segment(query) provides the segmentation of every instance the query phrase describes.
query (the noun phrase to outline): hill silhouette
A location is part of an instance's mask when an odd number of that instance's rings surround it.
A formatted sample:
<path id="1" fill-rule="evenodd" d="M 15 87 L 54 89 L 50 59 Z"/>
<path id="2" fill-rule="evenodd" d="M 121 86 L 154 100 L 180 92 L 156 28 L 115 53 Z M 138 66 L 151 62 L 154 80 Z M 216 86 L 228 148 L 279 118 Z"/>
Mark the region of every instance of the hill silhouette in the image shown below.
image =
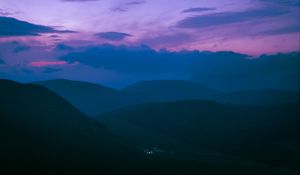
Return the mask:
<path id="1" fill-rule="evenodd" d="M 48 89 L 37 85 L 23 84 L 7 80 L 0 80 L 0 132 L 1 140 L 0 151 L 1 168 L 0 172 L 4 174 L 36 174 L 97 174 L 101 173 L 108 174 L 117 174 L 126 172 L 133 174 L 137 170 L 135 162 L 139 160 L 143 160 L 139 154 L 120 143 L 119 138 L 110 133 L 104 126 L 97 121 L 88 117 L 75 108 L 68 102 Z M 131 158 L 133 161 L 126 161 Z"/>
<path id="2" fill-rule="evenodd" d="M 97 84 L 90 83 L 78 81 L 74 81 L 61 79 L 56 80 L 42 81 L 33 83 L 44 86 L 65 98 L 67 100 L 83 112 L 91 116 L 104 112 L 128 105 L 133 104 L 138 100 L 133 96 L 122 93 L 117 90 L 110 88 Z"/>
<path id="3" fill-rule="evenodd" d="M 241 106 L 225 105 L 209 101 L 192 100 L 173 102 L 166 102 L 142 104 L 123 108 L 98 116 L 101 123 L 88 117 L 75 108 L 67 101 L 48 89 L 38 85 L 28 84 L 23 84 L 7 80 L 0 80 L 0 131 L 1 143 L 0 148 L 1 174 L 123 174 L 202 174 L 211 175 L 240 174 L 273 174 L 296 174 L 299 154 L 299 144 L 298 135 L 299 131 L 298 104 L 267 106 Z M 139 154 L 144 151 L 144 155 Z"/>
<path id="4" fill-rule="evenodd" d="M 172 150 L 176 153 L 187 152 L 196 160 L 203 161 L 208 157 L 215 157 L 208 154 L 212 151 L 224 154 L 215 160 L 226 159 L 230 160 L 230 156 L 237 156 L 243 159 L 236 161 L 232 161 L 230 166 L 236 166 L 237 169 L 245 159 L 270 166 L 279 167 L 293 168 L 295 173 L 299 167 L 300 146 L 299 135 L 300 132 L 299 103 L 294 103 L 282 105 L 254 106 L 247 106 L 225 105 L 210 101 L 192 100 L 186 100 L 186 101 L 151 103 L 128 107 L 113 111 L 97 117 L 99 121 L 101 121 L 121 135 L 133 144 L 143 147 L 158 147 L 165 150 Z M 253 174 L 265 174 L 257 167 L 258 171 Z M 186 150 L 194 150 L 190 152 Z M 243 174 L 246 172 L 239 172 Z"/>
<path id="5" fill-rule="evenodd" d="M 149 81 L 143 81 L 135 83 L 126 87 L 121 90 L 124 92 L 129 92 L 141 96 L 145 102 L 173 101 L 190 99 L 211 100 L 221 103 L 229 104 L 244 105 L 266 105 L 273 104 L 294 103 L 300 101 L 300 93 L 298 92 L 286 90 L 266 89 L 262 90 L 236 91 L 228 92 L 215 90 L 197 83 L 191 81 L 177 80 L 153 80 Z"/>
<path id="6" fill-rule="evenodd" d="M 279 104 L 300 102 L 300 97 L 299 92 L 284 90 L 276 90 L 268 89 L 264 90 L 246 91 L 226 92 L 218 91 L 190 81 L 176 80 L 155 80 L 138 82 L 119 90 L 114 89 L 97 84 L 78 81 L 74 81 L 61 79 L 53 80 L 35 82 L 33 83 L 46 87 L 63 97 L 76 107 L 81 111 L 90 116 L 94 116 L 123 107 L 148 102 L 155 102 L 172 101 L 193 99 L 206 100 L 212 100 L 221 103 L 243 105 L 260 105 Z"/>
<path id="7" fill-rule="evenodd" d="M 204 86 L 200 84 L 189 81 L 179 80 L 153 80 L 151 81 L 143 81 L 135 83 L 126 87 L 122 89 L 123 92 L 127 92 L 136 93 L 145 96 L 145 99 L 146 97 L 148 101 L 169 101 L 187 99 L 203 99 L 207 98 L 212 94 L 214 94 L 218 92 L 214 90 Z"/>

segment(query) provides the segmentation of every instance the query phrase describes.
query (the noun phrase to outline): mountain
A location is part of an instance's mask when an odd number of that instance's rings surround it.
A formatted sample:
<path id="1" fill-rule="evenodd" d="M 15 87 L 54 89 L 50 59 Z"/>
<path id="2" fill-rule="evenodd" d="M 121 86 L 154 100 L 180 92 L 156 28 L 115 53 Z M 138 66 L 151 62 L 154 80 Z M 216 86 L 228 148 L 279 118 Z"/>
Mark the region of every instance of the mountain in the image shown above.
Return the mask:
<path id="1" fill-rule="evenodd" d="M 91 116 L 107 111 L 128 105 L 133 103 L 137 101 L 134 96 L 131 96 L 120 92 L 114 89 L 106 87 L 101 85 L 90 83 L 78 81 L 74 81 L 61 79 L 56 80 L 42 81 L 38 82 L 34 82 L 34 84 L 42 85 L 42 86 L 46 87 L 51 90 L 63 97 L 75 106 L 81 111 Z"/>
<path id="2" fill-rule="evenodd" d="M 7 80 L 0 80 L 0 135 L 1 141 L 0 148 L 1 174 L 82 174 L 124 174 L 125 171 L 132 175 L 139 170 L 136 166 L 140 167 L 138 161 L 142 162 L 142 156 L 121 143 L 118 137 L 110 133 L 110 131 L 97 121 L 88 117 L 75 108 L 68 102 L 53 92 L 41 86 L 29 84 L 22 84 Z"/>
<path id="3" fill-rule="evenodd" d="M 193 99 L 208 100 L 212 100 L 220 103 L 242 105 L 267 105 L 271 104 L 294 103 L 300 101 L 300 93 L 295 91 L 270 89 L 245 91 L 234 91 L 230 92 L 214 90 L 200 84 L 189 81 L 177 80 L 153 80 L 151 81 L 142 81 L 128 86 L 121 90 L 124 92 L 129 92 L 133 94 L 139 95 L 144 100 L 143 102 L 173 101 L 182 100 Z"/>
<path id="4" fill-rule="evenodd" d="M 138 94 L 145 96 L 144 99 L 145 98 L 149 101 L 169 101 L 187 99 L 198 99 L 207 98 L 212 94 L 214 94 L 218 92 L 214 90 L 197 83 L 181 80 L 152 80 L 150 81 L 142 81 L 128 86 L 122 89 L 123 92 L 137 93 Z"/>
<path id="5" fill-rule="evenodd" d="M 184 101 L 152 103 L 138 105 L 124 108 L 117 110 L 98 116 L 97 119 L 133 144 L 145 149 L 152 154 L 164 152 L 169 153 L 174 157 L 185 155 L 179 159 L 188 160 L 197 160 L 208 165 L 214 164 L 220 164 L 232 170 L 238 174 L 245 174 L 245 172 L 252 174 L 273 174 L 263 168 L 269 167 L 286 168 L 295 172 L 299 171 L 300 142 L 299 137 L 300 130 L 299 103 L 282 104 L 278 105 L 248 106 L 226 105 L 210 101 L 192 100 L 186 100 Z M 290 174 L 286 172 L 280 174 Z M 190 159 L 186 158 L 189 154 Z M 238 173 L 238 169 L 242 171 Z M 250 173 L 250 171 L 258 171 Z"/>
<path id="6" fill-rule="evenodd" d="M 263 105 L 287 103 L 292 103 L 300 101 L 299 92 L 296 92 L 284 90 L 264 90 L 246 91 L 226 92 L 222 92 L 211 89 L 200 84 L 188 81 L 178 80 L 160 80 L 144 81 L 133 84 L 126 87 L 120 91 L 97 84 L 84 82 L 58 79 L 56 80 L 42 81 L 34 83 L 48 88 L 63 97 L 76 107 L 81 111 L 90 116 L 93 116 L 123 107 L 143 103 L 150 102 L 171 101 L 192 99 L 211 100 L 221 103 L 243 105 Z"/>
<path id="7" fill-rule="evenodd" d="M 266 89 L 264 90 L 240 91 L 231 92 L 227 92 L 215 94 L 214 94 L 208 98 L 210 99 L 221 103 L 229 104 L 246 105 L 263 105 L 278 104 L 291 103 L 295 103 L 300 102 L 300 93 L 295 91 L 283 90 Z"/>

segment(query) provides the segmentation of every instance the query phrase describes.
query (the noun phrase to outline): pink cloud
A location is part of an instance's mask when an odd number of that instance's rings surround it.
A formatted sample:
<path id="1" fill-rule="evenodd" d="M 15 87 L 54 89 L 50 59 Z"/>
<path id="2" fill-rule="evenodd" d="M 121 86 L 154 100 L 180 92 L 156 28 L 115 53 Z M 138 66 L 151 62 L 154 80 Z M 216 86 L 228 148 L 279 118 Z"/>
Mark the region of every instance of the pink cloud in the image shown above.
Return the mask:
<path id="1" fill-rule="evenodd" d="M 64 65 L 69 64 L 65 61 L 36 61 L 32 62 L 28 65 L 35 67 L 40 67 L 51 66 L 60 65 Z"/>

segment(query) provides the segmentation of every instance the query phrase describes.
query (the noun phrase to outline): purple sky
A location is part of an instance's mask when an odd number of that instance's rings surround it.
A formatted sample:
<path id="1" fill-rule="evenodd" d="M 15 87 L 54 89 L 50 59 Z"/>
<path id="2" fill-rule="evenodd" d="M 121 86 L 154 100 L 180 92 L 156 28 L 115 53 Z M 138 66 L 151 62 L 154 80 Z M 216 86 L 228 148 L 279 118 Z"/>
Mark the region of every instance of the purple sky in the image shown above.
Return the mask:
<path id="1" fill-rule="evenodd" d="M 145 44 L 157 49 L 164 48 L 174 50 L 187 49 L 208 50 L 212 51 L 229 50 L 254 55 L 265 53 L 287 52 L 299 50 L 299 0 L 186 0 L 176 0 L 170 4 L 170 0 L 65 0 L 45 0 L 41 1 L 31 0 L 0 0 L 0 15 L 12 17 L 35 24 L 53 27 L 58 30 L 70 30 L 79 32 L 70 34 L 64 33 L 50 37 L 46 35 L 39 37 L 26 37 L 23 41 L 32 40 L 33 43 L 40 41 L 44 44 L 52 45 L 55 42 L 64 42 L 72 44 L 110 43 L 117 44 Z"/>
<path id="2" fill-rule="evenodd" d="M 269 54 L 298 52 L 300 48 L 300 4 L 299 0 L 179 0 L 173 1 L 165 0 L 32 0 L 0 0 L 0 78 L 7 78 L 22 81 L 31 81 L 43 79 L 61 78 L 74 79 L 103 83 L 114 85 L 120 81 L 119 85 L 143 79 L 167 78 L 182 79 L 189 79 L 198 73 L 191 71 L 196 57 L 204 56 L 205 58 L 211 56 L 203 54 L 196 55 L 191 52 L 186 56 L 178 51 L 187 50 L 212 51 L 210 52 L 227 51 L 245 54 L 245 58 L 252 56 L 256 57 L 263 54 Z M 239 55 L 231 53 L 232 58 Z M 216 57 L 224 53 L 216 53 Z M 175 57 L 172 61 L 167 59 Z M 187 57 L 188 62 L 184 62 Z M 114 47 L 105 44 L 113 45 Z"/>

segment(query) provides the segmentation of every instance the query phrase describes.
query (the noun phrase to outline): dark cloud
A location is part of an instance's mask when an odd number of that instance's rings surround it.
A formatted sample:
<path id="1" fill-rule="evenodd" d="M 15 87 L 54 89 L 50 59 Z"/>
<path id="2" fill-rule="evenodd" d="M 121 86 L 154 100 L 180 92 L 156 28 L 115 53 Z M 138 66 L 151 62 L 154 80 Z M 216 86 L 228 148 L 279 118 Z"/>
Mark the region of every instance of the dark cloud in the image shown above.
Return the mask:
<path id="1" fill-rule="evenodd" d="M 28 22 L 19 20 L 14 18 L 0 16 L 0 37 L 19 36 L 37 36 L 43 33 L 74 33 L 74 31 L 64 30 L 57 30 L 51 27 L 47 26 L 33 24 Z"/>
<path id="2" fill-rule="evenodd" d="M 283 34 L 296 33 L 300 33 L 300 25 L 298 24 L 294 24 L 296 25 L 291 25 L 286 27 L 275 29 L 270 30 L 258 33 L 260 34 L 258 35 L 279 35 Z"/>
<path id="3" fill-rule="evenodd" d="M 51 35 L 48 37 L 55 38 L 60 38 L 60 36 L 58 35 Z"/>
<path id="4" fill-rule="evenodd" d="M 247 21 L 258 20 L 263 18 L 279 16 L 287 13 L 289 12 L 281 9 L 274 9 L 266 8 L 264 9 L 257 9 L 240 12 L 230 12 L 218 13 L 203 15 L 189 17 L 182 20 L 178 22 L 176 26 L 182 28 L 201 28 L 213 26 L 217 26 L 229 24 L 242 22 Z"/>
<path id="5" fill-rule="evenodd" d="M 217 89 L 230 90 L 257 89 L 273 88 L 299 90 L 300 88 L 300 57 L 299 53 L 283 54 L 268 56 L 262 56 L 257 59 L 249 59 L 250 56 L 231 52 L 185 51 L 173 52 L 165 50 L 156 51 L 144 45 L 138 47 L 101 45 L 96 47 L 88 47 L 79 52 L 72 52 L 60 58 L 70 63 L 78 62 L 81 64 L 90 66 L 94 68 L 109 70 L 123 75 L 126 77 L 130 77 L 136 81 L 147 79 L 190 79 L 193 77 L 194 80 L 206 85 Z"/>
<path id="6" fill-rule="evenodd" d="M 63 44 L 57 44 L 55 48 L 56 51 L 71 51 L 75 49 L 71 46 L 70 46 Z"/>
<path id="7" fill-rule="evenodd" d="M 116 12 L 125 12 L 129 11 L 129 10 L 131 6 L 135 6 L 140 5 L 146 3 L 146 1 L 140 0 L 135 0 L 137 1 L 132 1 L 125 3 L 122 4 L 118 6 L 111 9 L 111 11 Z"/>
<path id="8" fill-rule="evenodd" d="M 274 4 L 276 4 L 290 6 L 300 6 L 300 4 L 299 0 L 258 0 L 265 3 Z"/>
<path id="9" fill-rule="evenodd" d="M 175 34 L 162 35 L 154 37 L 148 38 L 144 38 L 139 42 L 149 45 L 161 46 L 161 48 L 171 46 L 175 46 L 179 44 L 183 44 L 190 41 L 191 37 L 190 35 L 183 33 L 173 33 Z"/>
<path id="10" fill-rule="evenodd" d="M 63 69 L 59 68 L 55 68 L 47 67 L 41 72 L 46 73 L 53 73 L 61 71 L 63 71 Z"/>
<path id="11" fill-rule="evenodd" d="M 6 64 L 5 61 L 0 58 L 0 66 L 2 64 Z"/>
<path id="12" fill-rule="evenodd" d="M 14 14 L 6 10 L 0 8 L 0 16 L 6 16 Z"/>
<path id="13" fill-rule="evenodd" d="M 23 13 L 19 11 L 14 11 L 10 9 L 9 10 L 7 9 L 0 8 L 0 16 L 12 16 L 13 15 Z"/>
<path id="14" fill-rule="evenodd" d="M 18 53 L 30 50 L 31 47 L 26 45 L 19 45 L 21 46 L 17 46 L 14 50 L 13 52 L 16 53 Z"/>
<path id="15" fill-rule="evenodd" d="M 85 49 L 81 52 L 73 52 L 61 58 L 61 59 L 70 63 L 79 62 L 83 64 L 91 66 L 95 68 L 100 68 L 102 67 L 106 69 L 110 69 L 119 71 L 124 72 L 138 72 L 140 71 L 145 72 L 149 71 L 150 72 L 157 70 L 163 71 L 167 65 L 166 63 L 169 58 L 168 54 L 166 55 L 168 58 L 163 58 L 164 61 L 159 61 L 160 59 L 157 52 L 148 47 L 144 45 L 136 47 L 120 46 L 115 46 L 106 44 L 95 47 L 89 47 Z"/>
<path id="16" fill-rule="evenodd" d="M 100 33 L 97 33 L 96 36 L 98 36 L 98 37 L 103 39 L 115 41 L 119 41 L 124 39 L 128 37 L 131 37 L 132 35 L 126 33 L 114 32 L 104 32 Z"/>
<path id="17" fill-rule="evenodd" d="M 140 5 L 146 3 L 146 1 L 133 1 L 126 3 L 126 5 Z"/>
<path id="18" fill-rule="evenodd" d="M 128 11 L 128 8 L 124 7 L 114 7 L 116 8 L 112 8 L 111 11 L 116 12 L 124 12 Z"/>
<path id="19" fill-rule="evenodd" d="M 34 72 L 35 71 L 25 68 L 21 68 L 20 71 L 27 74 L 33 74 Z"/>
<path id="20" fill-rule="evenodd" d="M 191 8 L 183 10 L 182 13 L 198 12 L 209 11 L 217 10 L 215 9 L 217 8 L 213 8 L 201 7 L 197 7 L 195 8 Z"/>

